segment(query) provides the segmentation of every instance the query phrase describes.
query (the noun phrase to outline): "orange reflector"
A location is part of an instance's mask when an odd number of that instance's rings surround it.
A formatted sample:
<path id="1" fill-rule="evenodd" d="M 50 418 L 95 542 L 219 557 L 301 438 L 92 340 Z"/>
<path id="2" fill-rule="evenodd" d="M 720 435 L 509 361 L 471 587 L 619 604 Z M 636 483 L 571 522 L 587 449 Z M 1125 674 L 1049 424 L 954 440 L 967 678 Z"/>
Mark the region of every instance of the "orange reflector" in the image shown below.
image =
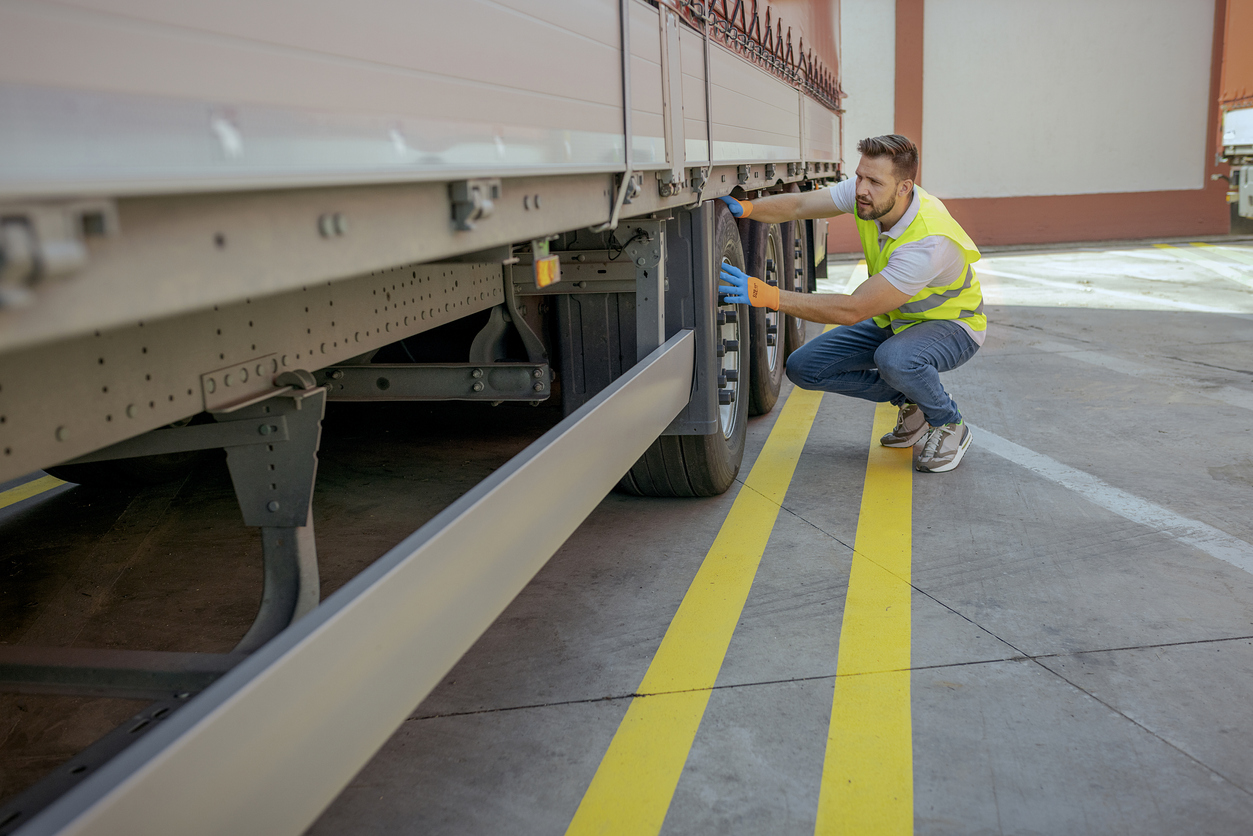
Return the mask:
<path id="1" fill-rule="evenodd" d="M 535 260 L 535 283 L 537 288 L 544 288 L 561 280 L 559 255 L 550 255 Z"/>

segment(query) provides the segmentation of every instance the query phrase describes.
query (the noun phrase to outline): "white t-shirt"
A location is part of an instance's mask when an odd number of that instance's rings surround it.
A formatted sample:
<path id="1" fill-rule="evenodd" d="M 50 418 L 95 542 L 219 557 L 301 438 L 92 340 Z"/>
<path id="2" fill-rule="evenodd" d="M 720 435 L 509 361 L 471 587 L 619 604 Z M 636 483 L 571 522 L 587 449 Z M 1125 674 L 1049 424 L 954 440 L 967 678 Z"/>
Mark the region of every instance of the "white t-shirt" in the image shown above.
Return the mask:
<path id="1" fill-rule="evenodd" d="M 951 239 L 941 235 L 933 235 L 899 245 L 890 255 L 887 264 L 879 274 L 894 287 L 912 297 L 928 286 L 935 287 L 949 285 L 961 278 L 966 263 L 962 251 Z M 856 214 L 856 179 L 850 178 L 830 186 L 829 191 L 837 209 L 848 214 Z M 910 206 L 894 226 L 885 231 L 880 227 L 879 243 L 883 246 L 885 238 L 899 238 L 916 217 L 920 206 L 920 199 L 916 192 Z M 982 345 L 986 331 L 974 331 L 962 320 L 954 320 L 961 325 L 978 345 Z"/>

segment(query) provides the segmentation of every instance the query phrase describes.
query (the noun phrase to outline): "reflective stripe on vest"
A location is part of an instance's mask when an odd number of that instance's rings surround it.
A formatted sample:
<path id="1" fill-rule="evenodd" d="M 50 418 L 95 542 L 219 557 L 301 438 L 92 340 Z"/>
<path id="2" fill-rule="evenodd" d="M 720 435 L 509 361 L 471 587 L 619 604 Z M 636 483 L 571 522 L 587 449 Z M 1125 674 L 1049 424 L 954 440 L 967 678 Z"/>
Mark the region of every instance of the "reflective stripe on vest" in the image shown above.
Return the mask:
<path id="1" fill-rule="evenodd" d="M 880 327 L 890 327 L 895 334 L 921 321 L 960 319 L 974 331 L 986 330 L 981 289 L 971 264 L 981 258 L 977 247 L 947 211 L 942 202 L 915 185 L 920 211 L 899 238 L 888 239 L 886 247 L 880 248 L 879 227 L 875 221 L 866 221 L 855 215 L 869 274 L 874 275 L 882 271 L 895 247 L 933 235 L 941 235 L 953 241 L 963 253 L 965 267 L 960 278 L 949 285 L 925 288 L 896 310 L 874 317 L 874 322 Z"/>

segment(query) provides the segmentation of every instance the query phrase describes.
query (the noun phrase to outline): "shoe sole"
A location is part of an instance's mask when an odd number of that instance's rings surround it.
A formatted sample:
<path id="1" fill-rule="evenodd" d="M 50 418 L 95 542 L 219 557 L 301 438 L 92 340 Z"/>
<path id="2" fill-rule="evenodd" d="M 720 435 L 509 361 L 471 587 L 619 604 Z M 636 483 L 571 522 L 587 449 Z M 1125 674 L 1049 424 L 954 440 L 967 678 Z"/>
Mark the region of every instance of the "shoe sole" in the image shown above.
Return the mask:
<path id="1" fill-rule="evenodd" d="M 913 447 L 926 433 L 929 426 L 925 424 L 911 436 L 905 440 L 891 443 L 884 442 L 882 437 L 880 441 L 882 447 L 896 448 Z"/>
<path id="2" fill-rule="evenodd" d="M 935 473 L 951 471 L 957 467 L 964 456 L 964 454 L 970 445 L 973 437 L 973 433 L 967 426 L 967 431 L 965 439 L 951 462 L 935 468 L 926 468 L 916 465 L 914 468 L 920 472 L 931 472 Z"/>

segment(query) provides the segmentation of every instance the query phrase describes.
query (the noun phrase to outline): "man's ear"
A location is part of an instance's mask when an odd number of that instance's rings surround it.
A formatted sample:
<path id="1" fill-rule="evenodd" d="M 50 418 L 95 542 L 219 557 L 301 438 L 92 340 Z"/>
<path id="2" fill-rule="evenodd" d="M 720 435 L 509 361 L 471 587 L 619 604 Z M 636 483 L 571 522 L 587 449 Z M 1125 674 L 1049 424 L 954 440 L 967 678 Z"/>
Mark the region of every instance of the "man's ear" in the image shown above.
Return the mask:
<path id="1" fill-rule="evenodd" d="M 911 192 L 915 185 L 913 179 L 904 179 L 898 185 L 898 196 L 903 197 L 907 195 Z"/>

